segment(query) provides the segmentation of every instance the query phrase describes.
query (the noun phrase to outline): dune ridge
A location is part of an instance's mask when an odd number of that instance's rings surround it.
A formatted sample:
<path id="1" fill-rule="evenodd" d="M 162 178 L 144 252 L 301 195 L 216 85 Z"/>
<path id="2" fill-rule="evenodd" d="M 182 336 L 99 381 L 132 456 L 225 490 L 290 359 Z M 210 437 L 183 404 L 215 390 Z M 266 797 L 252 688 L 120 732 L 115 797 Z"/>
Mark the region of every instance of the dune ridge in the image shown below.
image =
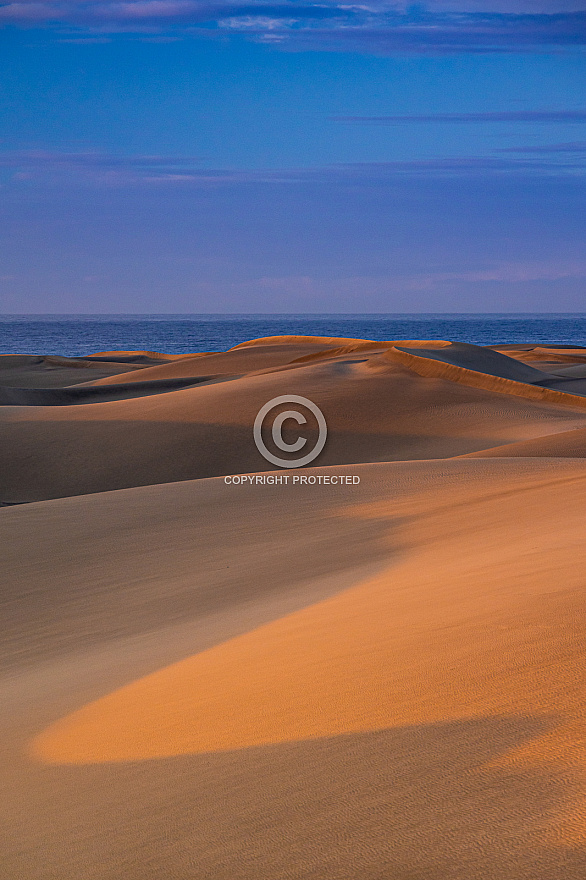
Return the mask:
<path id="1" fill-rule="evenodd" d="M 505 377 L 463 367 L 448 361 L 439 361 L 399 347 L 392 347 L 387 353 L 387 357 L 397 360 L 407 366 L 419 375 L 428 378 L 434 377 L 443 378 L 469 386 L 530 399 L 546 401 L 562 406 L 586 407 L 586 398 L 568 393 L 521 382 Z"/>

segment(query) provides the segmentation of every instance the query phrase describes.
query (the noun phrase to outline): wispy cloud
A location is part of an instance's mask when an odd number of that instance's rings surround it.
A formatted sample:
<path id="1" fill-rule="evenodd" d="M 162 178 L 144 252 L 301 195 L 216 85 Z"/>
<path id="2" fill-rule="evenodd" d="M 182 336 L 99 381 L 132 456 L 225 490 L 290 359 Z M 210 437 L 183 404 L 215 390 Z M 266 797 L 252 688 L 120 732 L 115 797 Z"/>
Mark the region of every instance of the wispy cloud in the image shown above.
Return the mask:
<path id="1" fill-rule="evenodd" d="M 514 263 L 505 263 L 487 268 L 458 272 L 445 272 L 425 274 L 405 279 L 412 289 L 422 290 L 435 288 L 442 285 L 457 282 L 482 283 L 489 282 L 518 282 L 555 281 L 568 278 L 586 278 L 586 262 L 571 262 L 549 261 L 550 262 Z"/>
<path id="2" fill-rule="evenodd" d="M 508 52 L 573 49 L 586 45 L 586 12 L 574 9 L 572 0 L 542 1 L 529 7 L 526 0 L 514 0 L 503 10 L 501 0 L 458 0 L 448 10 L 437 0 L 427 7 L 376 0 L 364 3 L 345 3 L 340 0 L 313 3 L 306 0 L 285 0 L 281 3 L 184 0 L 18 0 L 0 5 L 0 22 L 23 26 L 70 27 L 86 33 L 126 31 L 153 35 L 195 33 L 211 36 L 229 33 L 241 34 L 250 39 L 294 49 L 312 48 L 335 51 L 344 49 L 385 53 Z"/>
<path id="3" fill-rule="evenodd" d="M 306 301 L 312 309 L 318 301 L 355 302 L 357 296 L 363 298 L 379 298 L 391 295 L 416 296 L 423 294 L 444 294 L 450 291 L 489 284 L 494 288 L 508 288 L 512 285 L 531 285 L 535 283 L 586 279 L 586 262 L 551 260 L 539 262 L 520 262 L 499 263 L 465 271 L 416 273 L 390 273 L 378 275 L 356 275 L 319 278 L 307 275 L 263 276 L 244 281 L 232 282 L 226 285 L 231 295 L 237 298 L 268 294 L 276 298 L 293 296 L 300 301 Z M 200 292 L 213 296 L 213 286 L 205 283 L 200 285 Z"/>
<path id="4" fill-rule="evenodd" d="M 495 151 L 501 153 L 536 154 L 547 154 L 586 153 L 586 141 L 579 141 L 577 142 L 562 143 L 547 145 L 531 145 L 502 148 Z"/>
<path id="5" fill-rule="evenodd" d="M 52 166 L 75 167 L 102 167 L 106 168 L 115 167 L 174 167 L 191 165 L 202 160 L 198 157 L 187 156 L 181 157 L 176 157 L 156 155 L 123 155 L 109 154 L 91 151 L 83 152 L 64 152 L 45 150 L 21 150 L 0 152 L 0 166 L 7 167 L 25 166 L 30 167 L 47 167 Z"/>
<path id="6" fill-rule="evenodd" d="M 79 152 L 62 152 L 50 150 L 20 150 L 0 152 L 0 169 L 4 168 L 13 181 L 46 181 L 67 179 L 95 183 L 129 183 L 144 180 L 186 181 L 196 177 L 199 158 L 190 156 L 177 157 L 157 155 L 136 155 L 108 154 L 95 151 Z"/>
<path id="7" fill-rule="evenodd" d="M 6 184 L 81 185 L 114 187 L 167 185 L 172 186 L 210 187 L 255 184 L 281 184 L 302 183 L 312 185 L 332 183 L 355 186 L 367 186 L 406 177 L 420 178 L 475 177 L 486 175 L 583 175 L 586 170 L 586 143 L 580 142 L 581 148 L 568 144 L 531 148 L 511 148 L 511 155 L 444 157 L 371 163 L 338 164 L 325 167 L 252 170 L 240 170 L 202 167 L 201 160 L 195 156 L 121 155 L 96 152 L 60 152 L 47 150 L 0 151 L 0 171 Z"/>
<path id="8" fill-rule="evenodd" d="M 465 113 L 441 113 L 422 115 L 357 116 L 337 116 L 331 118 L 335 121 L 353 123 L 377 124 L 422 123 L 516 123 L 522 122 L 533 123 L 586 123 L 586 111 L 560 110 L 556 111 L 517 111 L 495 112 Z"/>

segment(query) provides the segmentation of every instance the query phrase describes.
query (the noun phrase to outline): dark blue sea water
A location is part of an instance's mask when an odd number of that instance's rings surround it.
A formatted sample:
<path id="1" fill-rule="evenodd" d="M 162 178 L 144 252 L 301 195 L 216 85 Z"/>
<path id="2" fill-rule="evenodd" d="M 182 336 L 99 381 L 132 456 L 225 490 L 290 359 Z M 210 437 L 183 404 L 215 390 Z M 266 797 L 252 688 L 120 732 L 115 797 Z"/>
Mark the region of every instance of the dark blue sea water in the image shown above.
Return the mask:
<path id="1" fill-rule="evenodd" d="M 474 314 L 424 314 L 418 315 L 366 314 L 288 315 L 114 315 L 84 316 L 74 315 L 0 316 L 0 353 L 43 354 L 78 356 L 109 350 L 149 350 L 174 354 L 192 352 L 225 350 L 241 342 L 262 336 L 294 334 L 343 336 L 381 340 L 406 339 L 434 339 L 457 340 L 482 345 L 514 343 L 541 343 L 586 346 L 586 314 Z"/>

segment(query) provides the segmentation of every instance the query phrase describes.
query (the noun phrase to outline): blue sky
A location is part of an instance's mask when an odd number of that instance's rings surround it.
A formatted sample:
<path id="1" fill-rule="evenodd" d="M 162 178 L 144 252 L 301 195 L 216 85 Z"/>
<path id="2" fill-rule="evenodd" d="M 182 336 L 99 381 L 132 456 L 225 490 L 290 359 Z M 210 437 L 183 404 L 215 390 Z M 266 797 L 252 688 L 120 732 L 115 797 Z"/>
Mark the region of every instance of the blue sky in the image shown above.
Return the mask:
<path id="1" fill-rule="evenodd" d="M 132 0 L 125 2 L 28 0 L 0 5 L 0 312 L 70 312 L 581 311 L 585 304 L 586 16 L 579 1 L 457 0 L 424 5 L 313 3 L 204 3 L 197 0 Z"/>

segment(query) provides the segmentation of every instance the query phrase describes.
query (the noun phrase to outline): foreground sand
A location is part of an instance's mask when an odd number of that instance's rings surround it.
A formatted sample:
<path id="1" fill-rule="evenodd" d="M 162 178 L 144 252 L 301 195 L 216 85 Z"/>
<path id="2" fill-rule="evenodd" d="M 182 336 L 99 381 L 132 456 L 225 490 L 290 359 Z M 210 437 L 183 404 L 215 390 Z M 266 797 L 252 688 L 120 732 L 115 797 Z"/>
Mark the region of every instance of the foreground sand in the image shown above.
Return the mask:
<path id="1" fill-rule="evenodd" d="M 217 356 L 213 381 L 159 391 L 136 377 L 159 370 L 157 382 L 208 376 L 205 357 L 162 360 L 150 355 L 105 355 L 103 375 L 71 388 L 122 387 L 126 399 L 60 404 L 8 404 L 0 410 L 4 502 L 32 501 L 0 509 L 3 603 L 0 801 L 6 830 L 1 876 L 39 880 L 330 878 L 578 880 L 586 876 L 586 627 L 585 576 L 586 442 L 585 351 L 518 347 L 501 360 L 491 350 L 406 343 L 295 339 L 263 341 Z M 304 393 L 327 411 L 330 439 L 316 466 L 296 473 L 359 475 L 359 486 L 229 486 L 221 478 L 227 454 L 232 473 L 267 469 L 251 449 L 248 412 L 278 393 Z M 164 482 L 156 452 L 159 441 L 179 471 L 189 459 L 178 452 L 187 437 L 194 468 L 220 468 L 206 478 Z M 114 422 L 130 432 L 123 471 L 109 426 Z M 33 378 L 28 390 L 53 390 Z M 123 368 L 134 364 L 134 390 Z"/>

